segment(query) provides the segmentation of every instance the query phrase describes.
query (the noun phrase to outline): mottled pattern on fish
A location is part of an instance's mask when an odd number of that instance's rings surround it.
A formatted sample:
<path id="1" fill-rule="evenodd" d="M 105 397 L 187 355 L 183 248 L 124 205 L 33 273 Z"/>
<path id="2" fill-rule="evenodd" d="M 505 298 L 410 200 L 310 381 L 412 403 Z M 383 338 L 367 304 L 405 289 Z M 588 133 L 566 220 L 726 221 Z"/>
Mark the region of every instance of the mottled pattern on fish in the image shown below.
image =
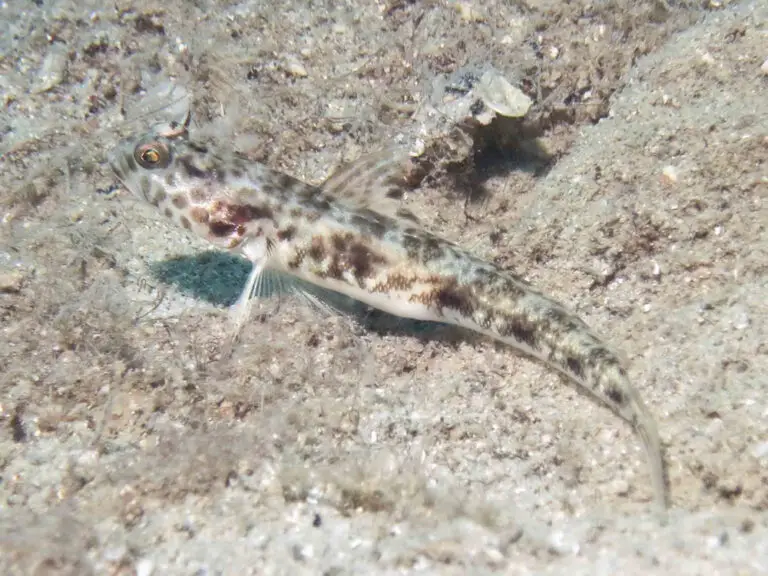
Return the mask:
<path id="1" fill-rule="evenodd" d="M 422 229 L 411 214 L 397 209 L 382 199 L 392 191 L 392 162 L 375 155 L 331 178 L 323 187 L 311 186 L 231 152 L 225 154 L 192 140 L 183 125 L 159 127 L 143 138 L 122 143 L 109 157 L 116 174 L 127 188 L 158 208 L 167 218 L 224 249 L 239 251 L 253 262 L 256 277 L 265 269 L 274 269 L 346 295 L 390 313 L 403 317 L 452 323 L 489 336 L 535 356 L 569 377 L 631 424 L 641 437 L 648 455 L 655 498 L 662 507 L 667 504 L 667 485 L 660 441 L 654 421 L 627 376 L 619 356 L 588 328 L 582 320 L 514 275 L 476 257 L 452 243 Z"/>

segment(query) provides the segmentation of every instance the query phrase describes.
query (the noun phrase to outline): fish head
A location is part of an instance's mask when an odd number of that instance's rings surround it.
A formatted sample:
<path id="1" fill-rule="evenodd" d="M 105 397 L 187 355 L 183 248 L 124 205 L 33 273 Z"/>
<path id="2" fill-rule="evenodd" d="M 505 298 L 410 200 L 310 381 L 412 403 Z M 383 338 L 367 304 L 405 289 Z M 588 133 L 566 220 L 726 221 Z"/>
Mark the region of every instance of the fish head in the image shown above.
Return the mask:
<path id="1" fill-rule="evenodd" d="M 224 158 L 214 153 L 208 145 L 191 139 L 185 124 L 167 123 L 155 127 L 148 132 L 122 141 L 107 155 L 108 163 L 123 186 L 139 199 L 152 205 L 162 214 L 176 224 L 209 241 L 218 247 L 231 250 L 238 247 L 250 230 L 259 225 L 259 219 L 270 215 L 263 204 L 246 203 L 240 200 L 244 189 L 254 189 L 242 158 Z"/>

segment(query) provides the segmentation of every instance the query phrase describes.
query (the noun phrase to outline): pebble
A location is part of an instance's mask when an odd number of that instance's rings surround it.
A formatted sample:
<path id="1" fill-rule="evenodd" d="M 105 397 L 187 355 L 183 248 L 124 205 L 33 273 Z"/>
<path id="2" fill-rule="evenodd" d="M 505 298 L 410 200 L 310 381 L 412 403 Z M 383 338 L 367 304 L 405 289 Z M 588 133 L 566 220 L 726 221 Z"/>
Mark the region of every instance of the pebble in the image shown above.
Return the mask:
<path id="1" fill-rule="evenodd" d="M 5 293 L 18 293 L 21 289 L 25 275 L 20 270 L 12 270 L 14 271 L 0 273 L 0 292 Z"/>
<path id="2" fill-rule="evenodd" d="M 98 470 L 99 458 L 98 452 L 94 450 L 86 450 L 79 454 L 73 455 L 71 468 L 70 472 L 79 480 L 84 484 L 91 482 L 96 476 Z"/>
<path id="3" fill-rule="evenodd" d="M 617 479 L 612 482 L 610 486 L 611 490 L 615 495 L 622 496 L 627 496 L 630 492 L 630 486 L 627 480 L 623 479 Z"/>
<path id="4" fill-rule="evenodd" d="M 154 571 L 154 563 L 151 559 L 147 558 L 142 558 L 137 561 L 135 565 L 135 570 L 136 576 L 151 576 Z"/>
<path id="5" fill-rule="evenodd" d="M 757 459 L 760 459 L 768 457 L 768 441 L 764 441 L 753 445 L 750 451 L 753 457 Z"/>
<path id="6" fill-rule="evenodd" d="M 665 183 L 670 184 L 677 184 L 679 177 L 677 168 L 671 165 L 668 165 L 663 168 L 662 173 L 662 179 Z"/>
<path id="7" fill-rule="evenodd" d="M 578 541 L 571 536 L 560 530 L 557 530 L 550 533 L 548 540 L 549 551 L 560 556 L 567 555 L 574 555 L 579 553 L 580 545 Z"/>

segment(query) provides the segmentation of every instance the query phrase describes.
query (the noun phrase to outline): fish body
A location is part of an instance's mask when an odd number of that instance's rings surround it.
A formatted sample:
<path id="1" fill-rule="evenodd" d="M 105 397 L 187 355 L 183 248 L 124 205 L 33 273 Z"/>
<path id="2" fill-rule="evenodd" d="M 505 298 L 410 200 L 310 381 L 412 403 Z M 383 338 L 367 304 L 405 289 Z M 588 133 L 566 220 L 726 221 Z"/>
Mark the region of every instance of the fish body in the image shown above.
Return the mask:
<path id="1" fill-rule="evenodd" d="M 253 284 L 264 270 L 276 270 L 348 296 L 396 316 L 455 324 L 515 347 L 553 367 L 632 425 L 641 438 L 648 458 L 655 501 L 663 509 L 669 501 L 662 449 L 655 421 L 630 381 L 620 356 L 575 315 L 516 276 L 421 228 L 411 214 L 400 212 L 378 198 L 392 167 L 378 156 L 362 166 L 349 168 L 320 187 L 312 186 L 231 152 L 211 149 L 191 139 L 185 127 L 174 125 L 157 128 L 145 136 L 124 142 L 108 156 L 112 168 L 125 187 L 154 206 L 169 219 L 222 249 L 240 252 L 255 265 L 245 298 L 249 297 Z"/>

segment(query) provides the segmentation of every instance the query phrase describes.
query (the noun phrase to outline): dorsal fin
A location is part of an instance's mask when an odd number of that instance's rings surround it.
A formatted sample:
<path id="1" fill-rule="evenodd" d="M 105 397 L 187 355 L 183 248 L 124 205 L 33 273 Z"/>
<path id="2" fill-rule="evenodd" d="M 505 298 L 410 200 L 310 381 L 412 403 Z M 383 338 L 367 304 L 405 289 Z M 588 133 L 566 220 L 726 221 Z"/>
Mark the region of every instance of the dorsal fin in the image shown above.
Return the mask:
<path id="1" fill-rule="evenodd" d="M 349 204 L 375 211 L 393 218 L 410 220 L 418 224 L 417 217 L 409 211 L 399 206 L 399 201 L 403 196 L 405 184 L 404 175 L 408 154 L 400 148 L 390 147 L 373 153 L 364 155 L 356 160 L 341 167 L 321 185 L 323 191 Z"/>

